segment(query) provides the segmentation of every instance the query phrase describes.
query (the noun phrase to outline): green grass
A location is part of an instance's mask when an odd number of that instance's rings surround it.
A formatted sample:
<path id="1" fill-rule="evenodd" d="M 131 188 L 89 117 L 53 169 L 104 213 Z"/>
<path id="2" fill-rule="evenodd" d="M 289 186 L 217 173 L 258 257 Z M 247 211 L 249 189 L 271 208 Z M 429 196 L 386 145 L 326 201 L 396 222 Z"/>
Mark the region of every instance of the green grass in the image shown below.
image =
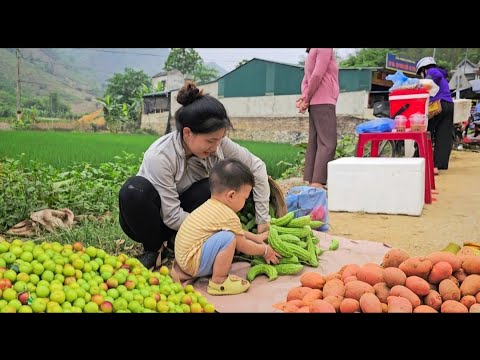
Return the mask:
<path id="1" fill-rule="evenodd" d="M 15 157 L 22 153 L 26 154 L 26 161 L 31 159 L 47 163 L 57 168 L 64 168 L 69 166 L 76 162 L 87 162 L 97 165 L 114 160 L 115 156 L 122 155 L 124 151 L 128 153 L 141 155 L 156 138 L 156 136 L 148 135 L 119 135 L 104 133 L 99 134 L 87 133 L 36 131 L 5 131 L 0 133 L 0 157 Z"/>
<path id="2" fill-rule="evenodd" d="M 159 137 L 154 135 L 122 134 L 66 132 L 34 131 L 0 131 L 0 157 L 15 157 L 25 152 L 25 159 L 40 161 L 58 168 L 65 168 L 77 162 L 86 162 L 96 165 L 113 160 L 115 156 L 121 155 L 125 152 L 139 156 Z M 286 165 L 279 166 L 275 165 L 281 160 L 293 163 L 299 149 L 287 144 L 263 143 L 244 141 L 237 141 L 240 145 L 244 146 L 266 163 L 268 172 L 273 178 L 278 179 L 286 168 Z"/>

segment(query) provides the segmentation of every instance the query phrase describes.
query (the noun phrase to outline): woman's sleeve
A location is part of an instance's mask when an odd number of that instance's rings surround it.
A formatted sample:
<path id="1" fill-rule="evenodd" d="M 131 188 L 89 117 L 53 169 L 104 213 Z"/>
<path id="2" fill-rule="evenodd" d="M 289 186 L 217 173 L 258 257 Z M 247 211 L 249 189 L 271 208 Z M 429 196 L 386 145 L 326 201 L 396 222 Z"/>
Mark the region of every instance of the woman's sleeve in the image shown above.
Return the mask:
<path id="1" fill-rule="evenodd" d="M 270 189 L 268 181 L 268 177 L 265 163 L 262 160 L 251 153 L 243 147 L 237 144 L 228 138 L 223 138 L 221 147 L 225 158 L 233 158 L 238 160 L 248 166 L 254 175 L 255 185 L 253 189 L 253 199 L 255 203 L 256 217 L 256 223 L 259 224 L 270 223 L 269 209 Z"/>
<path id="2" fill-rule="evenodd" d="M 150 176 L 150 180 L 160 196 L 161 204 L 161 210 L 160 215 L 165 225 L 177 232 L 181 224 L 188 214 L 182 209 L 178 194 L 174 180 L 174 173 L 171 163 L 170 165 L 166 159 L 158 159 L 158 157 L 146 157 L 145 160 L 144 165 Z"/>
<path id="3" fill-rule="evenodd" d="M 306 91 L 308 87 L 308 80 L 306 74 L 305 74 L 302 81 L 301 86 L 301 93 L 304 98 L 306 98 Z"/>
<path id="4" fill-rule="evenodd" d="M 308 86 L 305 92 L 306 100 L 309 103 L 319 86 L 328 67 L 331 58 L 333 54 L 333 49 L 329 48 L 318 48 L 310 50 L 316 52 L 315 57 L 315 64 L 314 69 L 310 78 L 308 82 Z"/>
<path id="5" fill-rule="evenodd" d="M 435 68 L 432 68 L 427 70 L 427 74 L 426 78 L 428 79 L 432 79 L 436 84 L 440 86 L 441 81 L 443 77 L 441 71 Z"/>

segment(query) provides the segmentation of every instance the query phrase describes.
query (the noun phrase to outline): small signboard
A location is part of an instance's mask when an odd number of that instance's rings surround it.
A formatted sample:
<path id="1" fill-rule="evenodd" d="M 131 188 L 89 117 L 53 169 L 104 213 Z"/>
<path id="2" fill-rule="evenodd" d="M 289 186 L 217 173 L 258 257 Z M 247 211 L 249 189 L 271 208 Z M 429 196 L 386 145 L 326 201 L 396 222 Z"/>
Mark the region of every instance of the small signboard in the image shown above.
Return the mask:
<path id="1" fill-rule="evenodd" d="M 395 70 L 403 71 L 401 72 L 411 74 L 416 74 L 416 62 L 412 60 L 399 57 L 396 55 L 391 53 L 387 53 L 386 58 L 386 66 L 384 66 L 388 69 Z"/>

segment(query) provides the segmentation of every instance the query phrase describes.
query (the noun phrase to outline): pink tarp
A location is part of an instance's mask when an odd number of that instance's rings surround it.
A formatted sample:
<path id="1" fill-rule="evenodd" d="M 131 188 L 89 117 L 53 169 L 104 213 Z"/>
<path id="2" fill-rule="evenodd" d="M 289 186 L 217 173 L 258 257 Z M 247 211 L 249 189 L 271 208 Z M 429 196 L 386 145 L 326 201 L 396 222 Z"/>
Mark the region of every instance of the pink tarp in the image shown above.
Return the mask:
<path id="1" fill-rule="evenodd" d="M 326 275 L 336 272 L 344 265 L 353 263 L 361 265 L 368 262 L 381 264 L 384 255 L 392 247 L 379 242 L 352 240 L 319 232 L 314 233 L 320 240 L 319 247 L 326 250 L 333 238 L 341 241 L 338 250 L 325 252 L 319 259 L 319 268 L 306 267 L 299 273 L 292 276 L 280 276 L 275 280 L 269 282 L 266 276 L 260 275 L 255 278 L 247 292 L 238 295 L 218 296 L 209 295 L 206 291 L 209 278 L 205 277 L 183 282 L 183 285 L 191 284 L 206 297 L 209 302 L 214 304 L 217 311 L 221 313 L 263 312 L 268 313 L 280 311 L 272 307 L 273 304 L 285 301 L 288 292 L 292 287 L 301 286 L 299 279 L 305 271 L 314 271 Z M 230 273 L 245 278 L 250 266 L 248 262 L 237 262 L 232 265 Z"/>

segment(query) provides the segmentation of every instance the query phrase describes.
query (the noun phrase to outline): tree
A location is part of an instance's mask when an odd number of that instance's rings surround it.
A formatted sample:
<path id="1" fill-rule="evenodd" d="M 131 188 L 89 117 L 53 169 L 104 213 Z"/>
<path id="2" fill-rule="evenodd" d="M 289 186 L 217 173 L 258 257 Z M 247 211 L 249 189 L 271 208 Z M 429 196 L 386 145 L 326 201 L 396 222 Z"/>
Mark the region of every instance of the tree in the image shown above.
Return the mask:
<path id="1" fill-rule="evenodd" d="M 340 67 L 380 67 L 385 66 L 386 56 L 387 52 L 396 53 L 390 49 L 386 48 L 363 48 L 356 54 L 351 56 L 345 60 L 340 62 Z"/>
<path id="2" fill-rule="evenodd" d="M 158 89 L 153 88 L 150 77 L 142 71 L 136 71 L 130 68 L 125 68 L 124 74 L 115 73 L 113 77 L 107 80 L 108 85 L 103 98 L 98 98 L 97 101 L 104 107 L 105 119 L 109 127 L 110 131 L 115 132 L 119 130 L 124 130 L 128 131 L 137 129 L 140 123 L 143 95 L 147 93 L 154 92 Z"/>
<path id="3" fill-rule="evenodd" d="M 209 81 L 217 77 L 218 73 L 216 69 L 206 66 L 198 53 L 192 48 L 172 48 L 164 65 L 164 70 L 167 71 L 175 69 L 181 71 L 184 75 L 189 74 L 193 75 L 195 81 L 200 82 L 204 82 Z"/>
<path id="4" fill-rule="evenodd" d="M 410 60 L 417 61 L 426 56 L 432 56 L 435 52 L 435 58 L 438 64 L 444 67 L 448 70 L 454 69 L 462 60 L 466 58 L 474 63 L 478 63 L 480 60 L 480 48 L 439 48 L 435 49 L 431 48 L 363 48 L 356 54 L 351 56 L 345 60 L 340 62 L 340 67 L 357 67 L 380 66 L 385 66 L 386 53 L 389 52 Z"/>
<path id="5" fill-rule="evenodd" d="M 172 48 L 165 62 L 164 66 L 164 70 L 168 71 L 176 69 L 180 71 L 184 74 L 193 74 L 198 63 L 203 61 L 200 56 L 193 48 Z"/>
<path id="6" fill-rule="evenodd" d="M 237 68 L 243 65 L 248 62 L 250 61 L 246 59 L 241 60 L 235 67 L 236 68 Z"/>
<path id="7" fill-rule="evenodd" d="M 128 105 L 132 104 L 139 89 L 144 85 L 151 87 L 151 78 L 143 70 L 137 71 L 130 68 L 125 68 L 124 73 L 115 73 L 112 78 L 107 80 L 107 87 L 104 96 L 109 95 L 117 102 L 121 103 L 125 103 Z"/>

